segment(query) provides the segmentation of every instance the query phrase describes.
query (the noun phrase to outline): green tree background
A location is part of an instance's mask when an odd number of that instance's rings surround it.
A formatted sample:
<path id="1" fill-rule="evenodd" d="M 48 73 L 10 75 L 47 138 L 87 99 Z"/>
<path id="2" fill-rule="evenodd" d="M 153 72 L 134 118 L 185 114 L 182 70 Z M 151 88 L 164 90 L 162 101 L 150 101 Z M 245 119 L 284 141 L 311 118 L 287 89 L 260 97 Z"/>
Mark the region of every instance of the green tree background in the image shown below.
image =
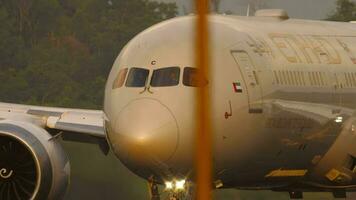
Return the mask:
<path id="1" fill-rule="evenodd" d="M 173 3 L 160 3 L 144 0 L 5 0 L 0 0 L 0 102 L 6 102 L 67 107 L 101 109 L 102 105 L 105 81 L 115 57 L 127 42 L 142 30 L 156 23 L 177 16 L 177 6 Z M 72 182 L 66 199 L 146 199 L 147 195 L 146 183 L 128 170 L 111 154 L 107 157 L 103 156 L 96 146 L 67 142 L 63 142 L 64 148 L 69 152 L 72 168 Z M 268 192 L 245 192 L 234 190 L 216 191 L 214 195 L 216 199 L 288 199 L 287 194 Z M 335 12 L 331 13 L 327 20 L 344 21 L 356 20 L 355 3 L 349 0 L 338 0 Z M 332 199 L 330 194 L 311 195 L 310 199 Z M 220 1 L 216 1 L 216 9 Z"/>
<path id="2" fill-rule="evenodd" d="M 337 0 L 336 5 L 336 10 L 331 14 L 329 16 L 326 20 L 346 22 L 351 21 L 356 21 L 356 5 L 354 1 L 350 0 Z"/>
<path id="3" fill-rule="evenodd" d="M 175 3 L 160 3 L 144 0 L 111 0 L 107 1 L 101 0 L 0 0 L 0 67 L 1 71 L 0 80 L 4 83 L 0 85 L 0 101 L 44 105 L 101 109 L 102 103 L 104 86 L 106 78 L 114 60 L 124 45 L 135 35 L 149 26 L 177 15 L 177 9 Z"/>

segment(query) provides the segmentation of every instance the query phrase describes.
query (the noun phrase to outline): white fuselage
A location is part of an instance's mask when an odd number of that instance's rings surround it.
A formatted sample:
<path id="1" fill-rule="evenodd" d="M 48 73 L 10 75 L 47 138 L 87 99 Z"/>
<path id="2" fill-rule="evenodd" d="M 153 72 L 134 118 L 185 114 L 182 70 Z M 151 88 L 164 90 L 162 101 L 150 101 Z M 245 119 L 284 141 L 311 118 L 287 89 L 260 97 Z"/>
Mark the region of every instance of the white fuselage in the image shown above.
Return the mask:
<path id="1" fill-rule="evenodd" d="M 226 187 L 235 187 L 251 189 L 273 189 L 288 188 L 293 183 L 300 187 L 308 187 L 310 190 L 338 186 L 347 187 L 355 184 L 356 175 L 353 171 L 356 164 L 356 155 L 354 125 L 356 121 L 353 116 L 356 105 L 356 25 L 347 23 L 339 23 L 298 20 L 282 20 L 271 17 L 237 17 L 216 15 L 209 18 L 210 31 L 211 77 L 207 77 L 211 100 L 211 121 L 214 145 L 213 152 L 214 179 Z M 194 53 L 194 15 L 165 21 L 144 31 L 127 44 L 115 61 L 106 86 L 104 111 L 107 117 L 108 140 L 114 152 L 125 165 L 135 173 L 147 179 L 153 177 L 159 181 L 170 180 L 176 178 L 189 178 L 193 176 L 193 147 L 195 139 L 196 109 L 195 93 L 197 89 L 188 85 L 188 68 L 195 68 Z M 169 73 L 161 73 L 162 77 L 155 86 L 158 70 L 169 68 Z M 134 67 L 138 69 L 136 73 L 138 81 L 132 80 L 130 74 Z"/>

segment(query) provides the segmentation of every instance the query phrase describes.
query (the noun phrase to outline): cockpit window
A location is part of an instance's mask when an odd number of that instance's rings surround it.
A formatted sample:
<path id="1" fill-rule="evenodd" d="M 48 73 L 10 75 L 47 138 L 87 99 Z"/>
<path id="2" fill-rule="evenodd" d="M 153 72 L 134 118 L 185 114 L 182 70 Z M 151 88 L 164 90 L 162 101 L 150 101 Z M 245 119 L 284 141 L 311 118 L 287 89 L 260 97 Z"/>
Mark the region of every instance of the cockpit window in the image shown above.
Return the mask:
<path id="1" fill-rule="evenodd" d="M 184 69 L 183 79 L 183 83 L 185 86 L 196 87 L 200 87 L 204 86 L 208 84 L 208 80 L 206 79 L 205 79 L 200 83 L 199 84 L 198 71 L 196 68 L 186 67 Z"/>
<path id="2" fill-rule="evenodd" d="M 179 84 L 180 70 L 180 68 L 178 67 L 167 67 L 169 68 L 165 68 L 154 70 L 153 73 L 150 85 L 153 87 L 160 87 L 175 86 Z"/>
<path id="3" fill-rule="evenodd" d="M 116 78 L 113 83 L 112 88 L 113 89 L 119 88 L 122 87 L 125 81 L 125 80 L 128 70 L 127 68 L 123 68 L 125 69 L 121 69 L 118 74 Z"/>
<path id="4" fill-rule="evenodd" d="M 144 87 L 146 84 L 147 79 L 149 72 L 149 70 L 141 68 L 131 68 L 125 85 L 128 87 Z"/>

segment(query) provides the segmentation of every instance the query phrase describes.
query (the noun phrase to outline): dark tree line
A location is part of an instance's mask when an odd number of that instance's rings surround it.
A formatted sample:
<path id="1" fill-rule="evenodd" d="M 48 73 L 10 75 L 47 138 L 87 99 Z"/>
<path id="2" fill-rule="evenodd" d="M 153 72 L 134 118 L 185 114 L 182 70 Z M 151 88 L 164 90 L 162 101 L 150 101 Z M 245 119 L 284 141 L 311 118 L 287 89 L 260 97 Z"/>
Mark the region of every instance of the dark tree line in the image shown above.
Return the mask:
<path id="1" fill-rule="evenodd" d="M 0 101 L 20 103 L 90 108 L 99 108 L 102 104 L 104 85 L 109 71 L 115 58 L 123 46 L 135 35 L 146 28 L 156 23 L 175 16 L 177 12 L 176 5 L 171 3 L 160 3 L 144 0 L 15 0 L 0 0 L 0 81 Z"/>
<path id="2" fill-rule="evenodd" d="M 356 21 L 356 5 L 354 1 L 350 0 L 337 0 L 336 4 L 337 6 L 335 11 L 329 16 L 327 20 L 338 21 L 346 21 L 344 22 L 352 21 Z"/>

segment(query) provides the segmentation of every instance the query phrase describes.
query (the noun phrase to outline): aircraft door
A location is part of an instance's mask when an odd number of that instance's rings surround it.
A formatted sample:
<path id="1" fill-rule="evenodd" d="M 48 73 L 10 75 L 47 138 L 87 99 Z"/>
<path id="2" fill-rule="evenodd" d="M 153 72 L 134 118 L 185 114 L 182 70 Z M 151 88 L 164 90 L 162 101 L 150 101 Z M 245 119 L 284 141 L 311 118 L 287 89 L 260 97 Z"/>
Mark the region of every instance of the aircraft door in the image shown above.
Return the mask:
<path id="1" fill-rule="evenodd" d="M 247 91 L 246 92 L 248 96 L 249 109 L 249 113 L 261 113 L 263 112 L 262 105 L 263 102 L 262 97 L 262 92 L 260 82 L 258 75 L 258 72 L 251 58 L 247 52 L 243 50 L 232 50 L 231 53 L 240 72 L 241 72 L 243 79 L 243 84 L 244 84 Z"/>

